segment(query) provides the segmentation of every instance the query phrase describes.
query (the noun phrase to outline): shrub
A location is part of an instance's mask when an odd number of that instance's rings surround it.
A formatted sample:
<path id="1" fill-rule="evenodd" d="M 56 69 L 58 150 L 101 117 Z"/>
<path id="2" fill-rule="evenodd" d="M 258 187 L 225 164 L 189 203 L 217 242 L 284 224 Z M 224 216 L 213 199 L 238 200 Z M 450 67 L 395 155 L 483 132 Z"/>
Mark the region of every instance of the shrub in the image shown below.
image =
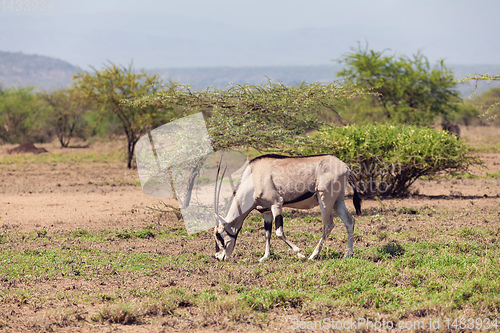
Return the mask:
<path id="1" fill-rule="evenodd" d="M 483 163 L 479 158 L 470 154 L 471 148 L 462 140 L 458 140 L 444 131 L 437 131 L 430 128 L 401 125 L 384 124 L 376 126 L 372 125 L 337 127 L 326 127 L 314 134 L 312 144 L 299 150 L 301 154 L 331 154 L 339 158 L 349 165 L 358 180 L 358 185 L 363 192 L 368 195 L 396 196 L 406 194 L 410 186 L 420 177 L 433 177 L 440 174 L 448 174 L 460 171 L 465 171 L 472 165 Z"/>

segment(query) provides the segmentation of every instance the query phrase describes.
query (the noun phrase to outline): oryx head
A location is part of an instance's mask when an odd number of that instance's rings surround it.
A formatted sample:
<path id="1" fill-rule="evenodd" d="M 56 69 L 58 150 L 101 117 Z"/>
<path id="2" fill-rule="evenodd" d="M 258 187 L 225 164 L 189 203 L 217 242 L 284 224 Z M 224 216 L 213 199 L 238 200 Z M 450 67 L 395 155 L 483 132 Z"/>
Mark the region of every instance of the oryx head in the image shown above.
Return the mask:
<path id="1" fill-rule="evenodd" d="M 220 183 L 218 180 L 220 172 L 220 162 L 217 171 L 214 194 L 214 209 L 216 225 L 214 230 L 215 244 L 215 257 L 219 260 L 229 260 L 235 246 L 236 240 L 237 235 L 239 230 L 233 230 L 232 226 L 220 215 L 218 210 L 219 200 L 222 182 L 227 168 L 227 165 L 224 169 L 220 178 Z"/>

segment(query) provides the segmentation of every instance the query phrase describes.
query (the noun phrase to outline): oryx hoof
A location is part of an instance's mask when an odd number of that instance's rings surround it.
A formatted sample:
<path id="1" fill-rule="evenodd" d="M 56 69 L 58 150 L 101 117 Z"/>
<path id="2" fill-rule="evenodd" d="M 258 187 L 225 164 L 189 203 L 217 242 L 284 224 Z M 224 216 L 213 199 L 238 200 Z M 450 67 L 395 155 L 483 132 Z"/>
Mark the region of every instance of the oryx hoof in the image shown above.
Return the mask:
<path id="1" fill-rule="evenodd" d="M 318 257 L 316 255 L 312 255 L 307 259 L 311 261 L 316 259 Z"/>
<path id="2" fill-rule="evenodd" d="M 262 262 L 267 260 L 271 257 L 269 256 L 262 256 L 264 257 L 260 258 L 259 262 Z"/>
<path id="3" fill-rule="evenodd" d="M 305 257 L 302 253 L 298 252 L 297 251 L 297 256 L 300 258 L 305 258 Z"/>
<path id="4" fill-rule="evenodd" d="M 345 253 L 343 258 L 345 259 L 347 258 L 351 258 L 353 255 L 354 254 L 350 251 L 349 251 Z"/>

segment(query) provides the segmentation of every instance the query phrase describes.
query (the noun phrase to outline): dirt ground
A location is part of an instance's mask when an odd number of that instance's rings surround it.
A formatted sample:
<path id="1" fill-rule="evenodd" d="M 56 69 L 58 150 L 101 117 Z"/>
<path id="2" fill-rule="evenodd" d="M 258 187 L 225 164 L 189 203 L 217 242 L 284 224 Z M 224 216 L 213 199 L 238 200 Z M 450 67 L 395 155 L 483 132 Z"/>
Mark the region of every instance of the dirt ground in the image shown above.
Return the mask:
<path id="1" fill-rule="evenodd" d="M 122 228 L 139 228 L 151 222 L 153 212 L 147 208 L 158 204 L 159 200 L 145 195 L 138 184 L 138 176 L 135 170 L 129 170 L 118 164 L 102 163 L 95 162 L 68 166 L 69 165 L 28 164 L 21 167 L 17 165 L 0 165 L 2 176 L 0 183 L 0 222 L 3 228 L 24 231 L 37 230 L 43 228 L 50 230 L 74 230 L 78 228 L 107 229 Z M 455 208 L 459 209 L 470 200 L 477 200 L 479 204 L 495 203 L 499 205 L 500 185 L 499 179 L 471 179 L 465 178 L 430 181 L 418 181 L 413 187 L 414 193 L 418 193 L 410 198 L 402 200 L 391 200 L 405 206 L 410 201 L 412 206 L 429 205 L 451 209 Z M 500 173 L 500 153 L 489 153 L 480 155 L 486 163 L 487 173 Z M 365 200 L 363 206 L 367 208 L 380 205 L 377 201 Z M 175 205 L 175 200 L 166 201 Z"/>
<path id="2" fill-rule="evenodd" d="M 139 228 L 151 222 L 152 211 L 147 208 L 158 204 L 158 199 L 149 197 L 143 193 L 139 184 L 137 171 L 128 169 L 121 163 L 94 162 L 88 163 L 33 163 L 0 165 L 0 224 L 3 228 L 26 231 L 44 228 L 62 230 L 73 230 L 79 228 L 106 229 L 115 228 Z M 449 209 L 460 208 L 469 200 L 479 200 L 478 204 L 499 204 L 500 182 L 497 178 L 463 179 L 443 179 L 435 181 L 417 181 L 413 186 L 412 190 L 415 195 L 405 200 L 394 200 L 404 205 L 409 200 L 413 206 L 426 205 L 444 206 Z M 473 144 L 494 144 L 500 142 L 500 128 L 494 128 L 477 128 L 467 129 L 463 128 L 463 136 Z M 473 175 L 483 176 L 500 172 L 500 152 L 479 154 L 485 163 L 484 167 L 476 167 L 470 171 Z M 61 149 L 55 144 L 38 145 L 53 153 L 68 154 L 81 151 L 83 149 Z M 88 149 L 100 152 L 115 149 L 124 144 L 119 141 L 102 145 L 95 145 Z M 0 150 L 0 159 L 8 155 L 8 151 L 15 145 L 4 145 Z M 375 201 L 365 200 L 364 207 L 375 207 L 380 204 Z M 176 205 L 175 200 L 165 200 L 170 204 Z"/>
<path id="3" fill-rule="evenodd" d="M 138 175 L 136 170 L 128 170 L 123 162 L 43 163 L 0 164 L 0 229 L 24 232 L 43 229 L 50 231 L 67 231 L 79 229 L 105 229 L 142 228 L 152 223 L 163 223 L 155 212 L 148 208 L 158 204 L 158 199 L 146 196 L 138 183 Z M 403 199 L 385 200 L 382 204 L 397 207 L 431 207 L 437 210 L 441 209 L 468 212 L 472 212 L 471 207 L 489 212 L 497 211 L 500 206 L 500 177 L 483 177 L 487 174 L 500 173 L 500 152 L 486 152 L 479 155 L 486 162 L 483 169 L 476 168 L 471 173 L 482 177 L 476 179 L 470 178 L 443 179 L 431 181 L 423 180 L 416 183 L 413 188 L 414 195 Z M 212 248 L 211 240 L 203 237 L 188 249 L 167 242 L 159 245 L 156 240 L 137 239 L 132 246 L 136 250 L 161 253 L 163 251 L 182 253 L 186 251 L 205 252 L 207 247 Z M 498 129 L 493 129 L 486 135 L 480 130 L 465 130 L 463 135 L 476 145 L 487 144 L 498 144 L 500 137 Z M 99 286 L 92 279 L 78 282 L 80 290 L 100 289 L 105 290 L 122 287 L 118 285 Z M 51 153 L 72 154 L 71 149 L 60 149 L 55 143 L 40 145 Z M 120 330 L 140 331 L 157 330 L 161 329 L 145 326 L 120 327 Z M 374 200 L 364 200 L 363 209 L 375 209 L 380 207 L 381 203 Z M 28 311 L 28 321 L 46 316 L 47 311 L 35 311 Z M 92 144 L 89 150 L 115 149 L 123 144 L 115 142 L 104 148 L 97 148 Z M 7 150 L 15 147 L 11 145 L 0 146 L 0 159 L 8 155 Z M 16 305 L 10 308 L 2 305 L 1 312 L 7 313 L 19 311 Z M 68 285 L 60 285 L 56 288 L 75 288 L 69 280 Z M 127 281 L 133 284 L 149 283 L 148 281 Z M 348 210 L 353 210 L 352 202 L 348 201 Z M 110 248 L 123 246 L 110 243 Z M 176 281 L 190 285 L 189 281 Z M 467 217 L 460 222 L 467 223 Z M 105 330 L 114 330 L 111 326 Z M 61 306 L 62 302 L 53 307 Z M 170 204 L 176 203 L 171 199 Z"/>

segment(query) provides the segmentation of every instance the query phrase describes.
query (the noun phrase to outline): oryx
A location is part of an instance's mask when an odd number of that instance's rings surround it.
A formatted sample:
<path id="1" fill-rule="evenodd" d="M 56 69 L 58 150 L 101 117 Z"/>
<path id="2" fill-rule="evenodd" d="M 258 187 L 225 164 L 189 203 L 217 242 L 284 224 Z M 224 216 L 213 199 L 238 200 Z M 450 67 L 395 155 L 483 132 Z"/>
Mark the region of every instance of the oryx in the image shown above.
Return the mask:
<path id="1" fill-rule="evenodd" d="M 331 155 L 324 155 L 297 157 L 290 157 L 278 155 L 263 155 L 252 160 L 245 169 L 236 189 L 227 214 L 224 218 L 218 214 L 218 194 L 219 190 L 216 182 L 214 199 L 216 226 L 214 231 L 216 246 L 216 258 L 220 260 L 229 260 L 235 246 L 237 236 L 241 229 L 244 220 L 253 209 L 263 213 L 266 245 L 264 255 L 260 261 L 270 258 L 270 243 L 273 219 L 275 223 L 276 235 L 286 243 L 299 257 L 303 258 L 299 248 L 289 241 L 285 236 L 283 229 L 282 207 L 288 207 L 302 209 L 309 209 L 319 205 L 323 223 L 323 234 L 319 242 L 309 259 L 316 259 L 325 241 L 334 227 L 333 216 L 334 210 L 344 223 L 348 234 L 346 258 L 353 254 L 353 234 L 355 220 L 346 208 L 344 201 L 346 183 L 350 183 L 354 190 L 354 196 L 353 200 L 357 214 L 360 214 L 361 201 L 356 190 L 355 180 L 346 164 L 339 159 Z M 241 211 L 241 201 L 254 202 L 251 206 L 246 205 L 245 211 Z M 216 178 L 220 177 L 218 169 Z"/>
<path id="2" fill-rule="evenodd" d="M 442 124 L 442 129 L 448 132 L 450 133 L 448 134 L 454 135 L 458 138 L 456 139 L 459 140 L 461 135 L 461 131 L 460 127 L 456 124 L 452 124 L 446 122 Z"/>

